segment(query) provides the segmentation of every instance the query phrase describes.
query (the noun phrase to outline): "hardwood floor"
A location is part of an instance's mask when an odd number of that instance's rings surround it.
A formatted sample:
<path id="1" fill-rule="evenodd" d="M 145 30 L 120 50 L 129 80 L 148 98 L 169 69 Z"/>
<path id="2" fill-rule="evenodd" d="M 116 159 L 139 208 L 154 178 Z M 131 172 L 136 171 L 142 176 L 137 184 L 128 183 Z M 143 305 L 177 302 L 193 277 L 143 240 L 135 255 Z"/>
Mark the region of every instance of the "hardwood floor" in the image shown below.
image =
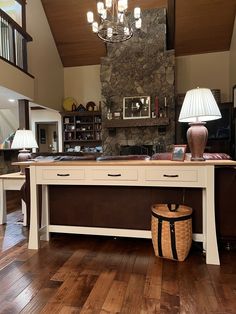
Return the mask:
<path id="1" fill-rule="evenodd" d="M 114 313 L 195 313 L 199 314 L 206 313 L 222 314 L 227 313 L 236 313 L 236 252 L 221 251 L 221 266 L 207 266 L 200 250 L 194 248 L 185 262 L 177 262 L 159 259 L 154 256 L 151 240 L 88 236 L 54 235 L 49 243 L 44 242 L 40 251 L 27 250 L 27 229 L 16 223 L 21 214 L 19 210 L 8 215 L 8 224 L 0 227 L 0 313 L 60 313 L 64 314 L 69 313 L 103 314 Z"/>

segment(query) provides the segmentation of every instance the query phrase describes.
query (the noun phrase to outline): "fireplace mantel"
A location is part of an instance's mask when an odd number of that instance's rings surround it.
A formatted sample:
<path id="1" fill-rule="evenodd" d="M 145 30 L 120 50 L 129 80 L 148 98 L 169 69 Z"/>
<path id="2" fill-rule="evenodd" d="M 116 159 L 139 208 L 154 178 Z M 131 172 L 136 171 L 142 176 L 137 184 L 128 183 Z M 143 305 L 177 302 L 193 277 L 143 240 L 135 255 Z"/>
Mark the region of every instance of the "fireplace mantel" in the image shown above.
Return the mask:
<path id="1" fill-rule="evenodd" d="M 143 119 L 115 119 L 109 120 L 107 119 L 102 122 L 103 128 L 118 128 L 137 127 L 144 127 L 149 126 L 147 127 L 154 126 L 165 126 L 169 124 L 169 118 L 145 118 Z"/>

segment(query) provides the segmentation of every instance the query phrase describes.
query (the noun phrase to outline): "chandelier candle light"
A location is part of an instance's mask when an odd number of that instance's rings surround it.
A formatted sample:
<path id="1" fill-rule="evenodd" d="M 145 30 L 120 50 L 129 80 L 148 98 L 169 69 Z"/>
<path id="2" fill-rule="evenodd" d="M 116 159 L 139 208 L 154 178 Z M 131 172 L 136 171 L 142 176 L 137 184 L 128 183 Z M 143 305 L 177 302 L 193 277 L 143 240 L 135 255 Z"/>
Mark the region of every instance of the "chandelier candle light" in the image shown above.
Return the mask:
<path id="1" fill-rule="evenodd" d="M 141 17 L 141 10 L 138 6 L 134 10 L 134 19 L 133 23 L 127 15 L 128 4 L 128 0 L 105 0 L 104 2 L 102 1 L 97 2 L 97 11 L 100 19 L 100 23 L 94 20 L 94 15 L 92 11 L 87 12 L 87 20 L 92 26 L 93 32 L 97 34 L 99 38 L 106 42 L 114 43 L 126 41 L 132 37 L 135 26 L 136 29 L 141 29 L 142 22 Z"/>
<path id="2" fill-rule="evenodd" d="M 208 131 L 205 126 L 205 122 L 207 121 L 219 119 L 221 118 L 221 114 L 215 99 L 210 89 L 204 88 L 197 88 L 188 91 L 185 96 L 179 117 L 179 122 L 189 122 L 190 127 L 187 131 L 187 139 L 188 143 L 191 153 L 191 161 L 204 161 L 203 155 L 204 151 L 207 141 L 208 135 Z"/>

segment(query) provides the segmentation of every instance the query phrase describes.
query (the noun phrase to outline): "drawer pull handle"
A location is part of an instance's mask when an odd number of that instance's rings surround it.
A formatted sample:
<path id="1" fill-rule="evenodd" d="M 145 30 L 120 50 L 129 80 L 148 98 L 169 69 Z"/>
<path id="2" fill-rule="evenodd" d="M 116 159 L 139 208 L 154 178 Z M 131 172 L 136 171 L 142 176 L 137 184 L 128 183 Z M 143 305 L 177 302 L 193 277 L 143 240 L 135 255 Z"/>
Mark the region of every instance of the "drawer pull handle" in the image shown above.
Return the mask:
<path id="1" fill-rule="evenodd" d="M 57 176 L 63 177 L 67 177 L 71 175 L 69 174 L 57 174 Z"/>
<path id="2" fill-rule="evenodd" d="M 108 176 L 113 177 L 120 177 L 122 175 L 120 174 L 108 174 Z"/>
<path id="3" fill-rule="evenodd" d="M 163 176 L 165 177 L 174 178 L 179 177 L 179 175 L 168 175 L 164 174 Z"/>

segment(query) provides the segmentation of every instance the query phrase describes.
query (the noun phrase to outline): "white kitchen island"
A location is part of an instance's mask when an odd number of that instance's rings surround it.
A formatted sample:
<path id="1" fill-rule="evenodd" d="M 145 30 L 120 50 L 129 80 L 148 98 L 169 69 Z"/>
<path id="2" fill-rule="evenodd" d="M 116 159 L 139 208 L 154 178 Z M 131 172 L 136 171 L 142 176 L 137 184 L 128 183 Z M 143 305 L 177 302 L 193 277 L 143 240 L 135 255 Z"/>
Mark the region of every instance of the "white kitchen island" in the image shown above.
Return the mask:
<path id="1" fill-rule="evenodd" d="M 148 160 L 150 161 L 90 161 L 52 162 L 48 163 L 44 162 L 34 162 L 30 164 L 31 207 L 30 233 L 29 236 L 29 249 L 39 249 L 40 238 L 41 234 L 48 241 L 50 232 L 75 233 L 84 234 L 105 235 L 147 238 L 151 238 L 151 230 L 141 230 L 109 228 L 99 228 L 79 226 L 55 225 L 50 224 L 49 218 L 48 193 L 48 185 L 55 185 L 118 186 L 159 187 L 181 187 L 202 188 L 203 222 L 203 234 L 197 239 L 203 241 L 203 246 L 206 251 L 206 263 L 220 265 L 216 234 L 215 215 L 214 178 L 214 171 L 216 166 L 236 167 L 236 161 L 220 160 L 197 162 L 187 161 L 181 162 Z M 43 197 L 43 226 L 39 229 L 38 192 L 37 185 L 42 185 Z"/>

